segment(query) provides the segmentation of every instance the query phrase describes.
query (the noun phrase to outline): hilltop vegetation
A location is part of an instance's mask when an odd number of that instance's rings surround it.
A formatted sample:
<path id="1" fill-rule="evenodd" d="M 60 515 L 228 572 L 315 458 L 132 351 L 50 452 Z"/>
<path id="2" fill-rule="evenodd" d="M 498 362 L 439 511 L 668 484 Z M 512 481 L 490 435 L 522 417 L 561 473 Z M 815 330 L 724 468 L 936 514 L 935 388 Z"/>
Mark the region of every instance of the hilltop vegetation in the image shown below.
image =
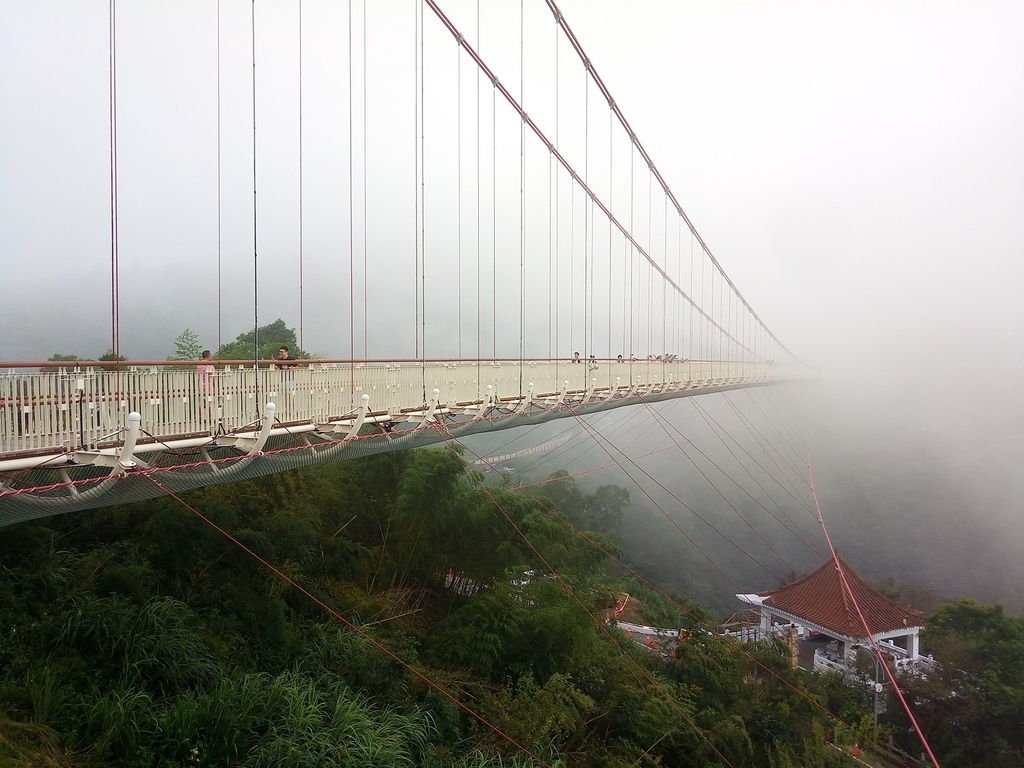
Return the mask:
<path id="1" fill-rule="evenodd" d="M 744 650 L 700 631 L 701 622 L 715 620 L 696 605 L 662 599 L 624 576 L 600 550 L 616 554 L 615 532 L 627 495 L 610 485 L 588 495 L 564 478 L 540 501 L 510 488 L 484 484 L 452 450 L 424 450 L 386 455 L 195 492 L 185 501 L 339 615 L 340 620 L 170 498 L 7 528 L 0 537 L 0 765 L 85 766 L 487 766 L 841 766 L 846 758 L 825 739 L 847 744 L 870 735 L 865 695 L 831 678 L 792 673 L 774 646 Z M 690 634 L 673 660 L 648 652 L 604 628 L 604 614 L 621 590 L 642 597 L 646 620 L 687 628 Z M 444 588 L 458 582 L 464 595 Z M 590 528 L 584 539 L 573 526 Z"/>

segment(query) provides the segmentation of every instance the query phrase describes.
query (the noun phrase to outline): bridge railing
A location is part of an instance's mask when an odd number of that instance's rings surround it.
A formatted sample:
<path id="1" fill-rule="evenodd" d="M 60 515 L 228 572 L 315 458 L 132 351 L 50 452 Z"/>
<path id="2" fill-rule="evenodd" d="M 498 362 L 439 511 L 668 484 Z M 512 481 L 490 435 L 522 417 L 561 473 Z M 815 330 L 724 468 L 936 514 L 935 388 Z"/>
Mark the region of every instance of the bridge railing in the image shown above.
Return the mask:
<path id="1" fill-rule="evenodd" d="M 515 401 L 532 391 L 534 397 L 549 396 L 564 389 L 577 394 L 592 389 L 606 392 L 609 388 L 655 390 L 661 385 L 712 386 L 743 381 L 755 382 L 777 377 L 777 367 L 767 363 L 667 360 L 585 360 L 397 361 L 348 362 L 310 360 L 280 368 L 268 363 L 217 362 L 213 369 L 191 362 L 124 364 L 81 363 L 74 367 L 44 367 L 39 363 L 0 364 L 0 455 L 79 449 L 118 443 L 129 412 L 138 411 L 145 431 L 164 438 L 238 430 L 259 421 L 265 402 L 275 402 L 278 419 L 284 424 L 300 422 L 324 423 L 353 413 L 367 393 L 372 411 L 395 414 L 424 405 L 438 389 L 440 403 L 451 405 L 476 402 L 490 395 Z"/>

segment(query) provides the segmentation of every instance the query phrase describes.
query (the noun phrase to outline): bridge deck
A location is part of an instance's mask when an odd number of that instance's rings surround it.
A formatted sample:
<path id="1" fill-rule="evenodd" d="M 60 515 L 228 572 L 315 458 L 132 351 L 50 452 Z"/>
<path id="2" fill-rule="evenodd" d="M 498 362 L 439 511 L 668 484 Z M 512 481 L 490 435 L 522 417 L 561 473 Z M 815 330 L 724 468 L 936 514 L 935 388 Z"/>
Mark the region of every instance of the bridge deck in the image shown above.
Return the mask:
<path id="1" fill-rule="evenodd" d="M 56 453 L 118 443 L 129 412 L 139 412 L 145 431 L 160 438 L 202 435 L 245 428 L 260 420 L 265 402 L 275 402 L 277 419 L 284 424 L 323 424 L 355 413 L 367 393 L 371 412 L 399 416 L 422 408 L 438 389 L 440 402 L 450 406 L 475 403 L 491 395 L 499 402 L 517 401 L 532 389 L 534 397 L 549 396 L 567 389 L 569 393 L 660 384 L 667 382 L 691 383 L 760 378 L 770 375 L 772 366 L 752 363 L 679 361 L 583 362 L 535 361 L 333 363 L 310 363 L 282 369 L 232 365 L 199 372 L 194 364 L 171 366 L 131 366 L 119 371 L 94 368 L 16 371 L 0 374 L 0 462 L 20 456 Z"/>
<path id="2" fill-rule="evenodd" d="M 0 526 L 29 518 L 159 496 L 160 485 L 179 491 L 327 462 L 430 444 L 454 437 L 536 423 L 630 405 L 775 382 L 789 378 L 779 366 L 763 363 L 700 361 L 536 361 L 331 363 L 311 362 L 286 368 L 229 366 L 203 370 L 193 364 L 134 366 L 118 371 L 93 368 L 22 371 L 0 375 Z"/>

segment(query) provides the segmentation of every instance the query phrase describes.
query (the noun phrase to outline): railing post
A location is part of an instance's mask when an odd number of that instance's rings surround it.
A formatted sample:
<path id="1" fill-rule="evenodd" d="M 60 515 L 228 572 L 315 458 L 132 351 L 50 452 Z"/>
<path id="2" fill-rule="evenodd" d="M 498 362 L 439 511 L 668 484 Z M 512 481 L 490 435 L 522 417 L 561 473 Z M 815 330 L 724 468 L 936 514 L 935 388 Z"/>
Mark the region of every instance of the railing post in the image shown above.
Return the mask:
<path id="1" fill-rule="evenodd" d="M 118 463 L 118 468 L 122 471 L 133 469 L 137 466 L 134 457 L 134 452 L 141 429 L 141 422 L 142 418 L 140 412 L 134 411 L 127 415 L 127 429 L 125 438 L 119 454 Z"/>
<path id="2" fill-rule="evenodd" d="M 563 385 L 557 401 L 555 405 L 559 405 L 564 402 L 566 398 L 569 385 L 568 379 L 563 380 Z"/>
<path id="3" fill-rule="evenodd" d="M 440 395 L 440 389 L 436 387 L 432 389 L 432 397 L 428 404 L 428 408 L 424 418 L 424 423 L 431 421 L 439 405 Z"/>
<path id="4" fill-rule="evenodd" d="M 587 403 L 593 398 L 596 385 L 597 381 L 596 377 L 592 377 L 587 385 L 587 386 L 584 398 L 581 404 Z"/>
<path id="5" fill-rule="evenodd" d="M 251 455 L 262 453 L 268 439 L 275 420 L 277 407 L 274 402 L 270 401 L 266 403 L 260 431 L 254 444 L 248 452 Z"/>
<path id="6" fill-rule="evenodd" d="M 362 393 L 360 400 L 360 405 L 358 409 L 358 413 L 351 428 L 342 442 L 356 438 L 364 423 L 369 410 L 369 403 L 370 399 L 368 394 Z"/>

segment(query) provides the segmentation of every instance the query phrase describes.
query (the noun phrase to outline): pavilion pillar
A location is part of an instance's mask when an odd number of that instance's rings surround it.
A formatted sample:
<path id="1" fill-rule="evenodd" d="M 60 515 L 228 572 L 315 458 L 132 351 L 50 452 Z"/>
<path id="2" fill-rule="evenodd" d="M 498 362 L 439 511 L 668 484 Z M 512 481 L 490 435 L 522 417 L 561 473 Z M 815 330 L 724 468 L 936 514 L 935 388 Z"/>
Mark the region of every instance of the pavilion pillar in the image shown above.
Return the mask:
<path id="1" fill-rule="evenodd" d="M 854 659 L 856 654 L 853 646 L 853 642 L 849 640 L 842 641 L 843 647 L 843 658 L 846 663 L 851 663 Z"/>
<path id="2" fill-rule="evenodd" d="M 907 636 L 906 644 L 907 646 L 908 658 L 915 659 L 919 656 L 920 651 L 919 644 L 919 634 L 916 629 Z"/>

